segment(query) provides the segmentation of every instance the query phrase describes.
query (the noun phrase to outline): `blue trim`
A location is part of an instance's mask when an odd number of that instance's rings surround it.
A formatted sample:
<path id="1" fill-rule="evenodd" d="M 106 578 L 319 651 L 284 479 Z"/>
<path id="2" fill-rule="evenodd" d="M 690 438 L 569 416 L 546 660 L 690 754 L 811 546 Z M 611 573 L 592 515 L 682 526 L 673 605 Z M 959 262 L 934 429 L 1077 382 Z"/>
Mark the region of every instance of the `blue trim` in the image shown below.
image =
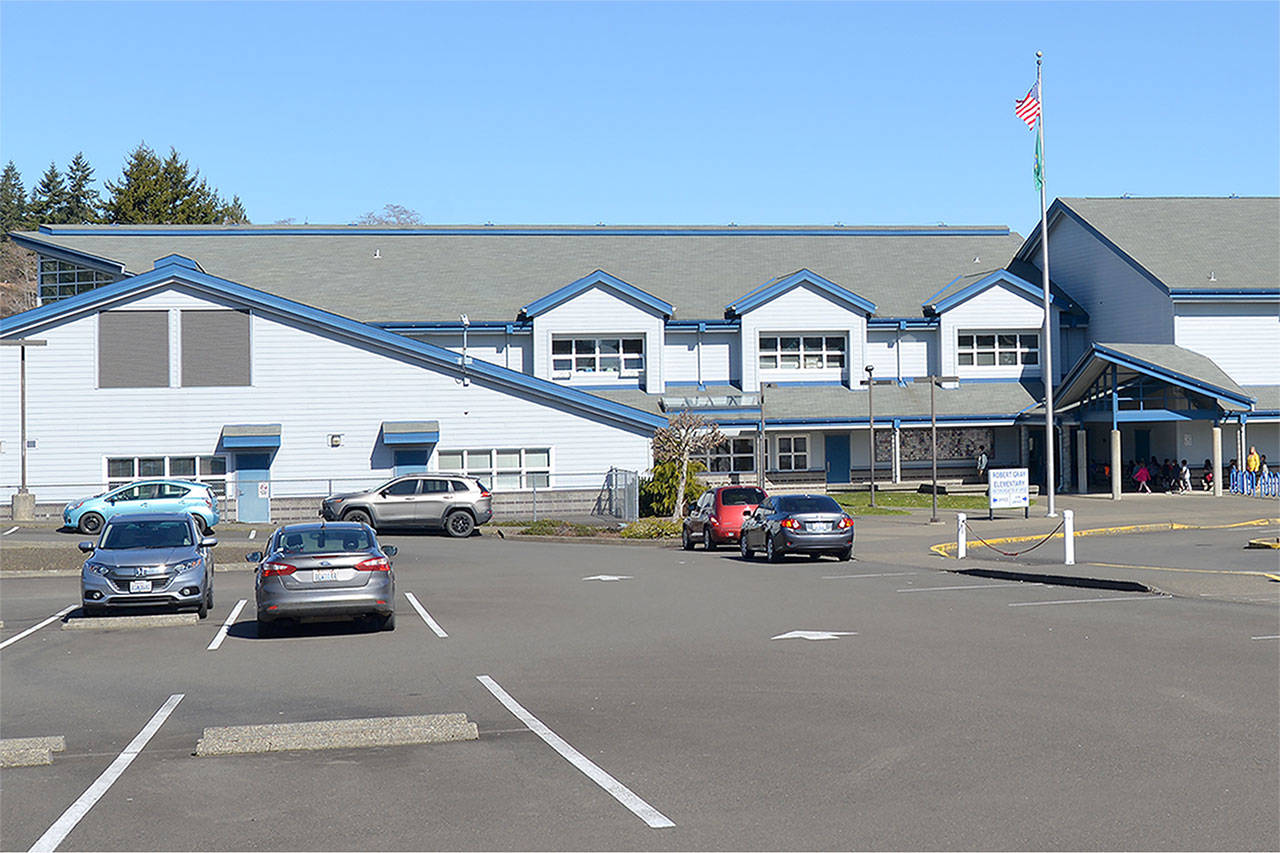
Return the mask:
<path id="1" fill-rule="evenodd" d="M 736 331 L 740 329 L 740 321 L 735 319 L 731 320 L 720 319 L 712 320 L 673 320 L 667 321 L 667 331 L 673 333 L 682 333 L 726 331 Z"/>
<path id="2" fill-rule="evenodd" d="M 1018 275 L 1002 269 L 998 270 L 967 286 L 936 303 L 925 302 L 923 308 L 936 314 L 941 314 L 994 286 L 1001 283 L 1007 283 L 1034 300 L 1043 302 L 1043 287 L 1036 287 Z M 1050 302 L 1061 311 L 1077 310 L 1083 312 L 1073 300 L 1059 289 L 1051 285 L 1050 292 Z"/>
<path id="3" fill-rule="evenodd" d="M 457 321 L 379 321 L 366 324 L 393 332 L 402 333 L 419 331 L 424 332 L 462 333 L 464 326 Z M 532 332 L 532 324 L 527 322 L 493 321 L 472 321 L 467 328 L 471 331 L 504 331 L 509 334 L 527 334 Z"/>
<path id="4" fill-rule="evenodd" d="M 869 318 L 867 322 L 868 329 L 905 331 L 909 329 L 936 329 L 940 324 L 939 318 L 935 317 L 911 318 L 897 318 L 886 317 L 882 318 Z"/>
<path id="5" fill-rule="evenodd" d="M 221 439 L 222 446 L 227 449 L 242 449 L 279 448 L 281 444 L 281 437 L 278 433 L 274 435 L 254 436 L 243 435 L 231 436 L 223 435 Z"/>
<path id="6" fill-rule="evenodd" d="M 1261 288 L 1256 290 L 1242 289 L 1183 288 L 1170 291 L 1170 300 L 1177 302 L 1269 302 L 1280 300 L 1280 289 Z"/>
<path id="7" fill-rule="evenodd" d="M 458 354 L 439 346 L 410 338 L 182 266 L 168 265 L 143 274 L 104 286 L 0 320 L 0 337 L 8 337 L 61 318 L 106 306 L 121 299 L 177 282 L 203 292 L 236 300 L 289 321 L 297 321 L 324 329 L 339 338 L 371 346 L 400 355 L 409 355 L 432 368 L 455 377 L 464 376 Z M 472 360 L 464 372 L 470 379 L 541 401 L 564 406 L 579 413 L 605 418 L 632 429 L 652 430 L 666 426 L 666 418 L 479 360 Z"/>
<path id="8" fill-rule="evenodd" d="M 1118 424 L 1129 423 L 1217 420 L 1220 413 L 1216 411 L 1196 410 L 1187 411 L 1162 409 L 1145 409 L 1143 410 L 1119 410 L 1113 414 L 1109 411 L 1092 411 L 1081 414 L 1080 421 L 1095 423 L 1114 423 Z"/>
<path id="9" fill-rule="evenodd" d="M 796 287 L 806 283 L 813 285 L 820 291 L 843 303 L 869 314 L 875 313 L 876 308 L 874 303 L 850 291 L 807 269 L 802 269 L 783 278 L 772 280 L 743 296 L 726 306 L 726 316 L 733 314 L 742 315 Z"/>
<path id="10" fill-rule="evenodd" d="M 439 441 L 439 432 L 389 433 L 383 431 L 383 443 L 387 445 L 417 445 L 434 444 Z"/>
<path id="11" fill-rule="evenodd" d="M 674 312 L 674 306 L 602 270 L 598 269 L 592 273 L 524 306 L 520 311 L 521 318 L 533 318 L 575 297 L 585 291 L 597 287 L 634 299 L 665 318 L 669 318 Z"/>
<path id="12" fill-rule="evenodd" d="M 1166 295 L 1170 293 L 1169 288 L 1158 278 L 1135 259 L 1120 248 L 1100 231 L 1067 205 L 1060 198 L 1054 200 L 1045 217 L 1050 231 L 1054 226 L 1055 222 L 1060 216 L 1064 216 L 1076 222 L 1098 241 Z M 1015 259 L 1030 263 L 1039 250 L 1041 223 L 1037 222 L 1034 230 L 1016 254 Z"/>
<path id="13" fill-rule="evenodd" d="M 478 226 L 385 228 L 349 225 L 339 226 L 248 227 L 232 226 L 197 228 L 97 227 L 40 225 L 39 233 L 62 236 L 229 236 L 234 237 L 263 236 L 349 236 L 358 235 L 381 236 L 640 236 L 826 236 L 891 237 L 914 236 L 982 236 L 1007 237 L 1011 233 L 1008 226 L 860 227 L 724 227 L 548 226 L 544 227 Z"/>
<path id="14" fill-rule="evenodd" d="M 767 380 L 767 384 L 771 387 L 847 387 L 844 382 L 840 381 L 781 381 Z"/>
<path id="15" fill-rule="evenodd" d="M 1251 407 L 1257 401 L 1252 397 L 1244 396 L 1212 384 L 1200 381 L 1160 366 L 1118 352 L 1095 342 L 1058 385 L 1064 391 L 1069 390 L 1095 359 L 1128 368 L 1197 393 L 1239 405 Z"/>
<path id="16" fill-rule="evenodd" d="M 952 287 L 964 277 L 963 275 L 958 275 L 950 282 L 927 299 L 923 304 L 928 306 L 942 294 Z"/>
<path id="17" fill-rule="evenodd" d="M 54 259 L 79 265 L 98 271 L 121 276 L 126 274 L 124 264 L 99 256 L 76 250 L 50 244 L 14 233 L 8 235 L 15 244 L 40 254 Z"/>
<path id="18" fill-rule="evenodd" d="M 204 272 L 203 268 L 195 260 L 179 254 L 172 253 L 154 261 L 153 265 L 153 269 L 157 269 L 165 266 L 175 266 L 199 272 Z"/>
<path id="19" fill-rule="evenodd" d="M 766 426 L 833 425 L 864 426 L 869 424 L 869 418 L 833 417 L 825 418 L 791 418 L 765 419 Z M 1014 425 L 1017 415 L 1012 413 L 996 415 L 938 415 L 934 418 L 938 423 L 961 422 L 975 422 L 1010 425 Z M 904 423 L 915 424 L 930 424 L 929 415 L 922 416 L 901 416 L 893 419 L 896 428 Z"/>

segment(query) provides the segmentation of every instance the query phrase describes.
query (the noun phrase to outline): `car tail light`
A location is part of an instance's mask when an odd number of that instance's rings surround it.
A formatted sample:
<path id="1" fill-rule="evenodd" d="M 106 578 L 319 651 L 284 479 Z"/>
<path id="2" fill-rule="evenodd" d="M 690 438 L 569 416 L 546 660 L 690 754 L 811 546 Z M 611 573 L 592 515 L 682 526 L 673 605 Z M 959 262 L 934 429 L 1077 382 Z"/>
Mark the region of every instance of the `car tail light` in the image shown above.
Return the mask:
<path id="1" fill-rule="evenodd" d="M 268 562 L 263 565 L 262 572 L 263 577 L 290 575 L 296 571 L 296 567 L 290 564 L 275 562 Z"/>
<path id="2" fill-rule="evenodd" d="M 359 571 L 389 571 L 391 567 L 388 559 L 383 556 L 378 558 L 373 558 L 362 561 L 355 566 L 355 569 Z"/>
<path id="3" fill-rule="evenodd" d="M 853 526 L 853 519 L 847 516 L 843 516 L 840 520 L 836 526 L 840 529 L 846 529 Z"/>
<path id="4" fill-rule="evenodd" d="M 491 496 L 489 490 L 481 485 L 480 488 L 480 496 L 483 498 L 488 498 Z"/>
<path id="5" fill-rule="evenodd" d="M 802 523 L 793 518 L 786 518 L 779 522 L 780 526 L 785 528 L 797 530 L 802 529 Z"/>
<path id="6" fill-rule="evenodd" d="M 720 519 L 717 516 L 713 515 L 709 517 L 709 522 L 714 526 L 719 526 L 721 523 Z"/>

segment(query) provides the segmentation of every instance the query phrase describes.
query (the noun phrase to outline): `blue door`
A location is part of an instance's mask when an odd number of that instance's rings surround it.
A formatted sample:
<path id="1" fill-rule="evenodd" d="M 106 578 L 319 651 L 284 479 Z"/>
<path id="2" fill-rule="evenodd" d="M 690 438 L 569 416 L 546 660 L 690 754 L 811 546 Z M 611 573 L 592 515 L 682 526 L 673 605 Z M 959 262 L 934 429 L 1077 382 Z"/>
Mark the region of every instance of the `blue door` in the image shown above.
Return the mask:
<path id="1" fill-rule="evenodd" d="M 237 521 L 248 523 L 270 523 L 270 453 L 235 453 L 237 512 Z"/>
<path id="2" fill-rule="evenodd" d="M 396 477 L 409 474 L 426 472 L 431 449 L 414 449 L 410 450 L 394 450 L 394 473 Z"/>
<path id="3" fill-rule="evenodd" d="M 829 433 L 824 436 L 826 483 L 845 484 L 850 482 L 851 456 L 849 433 Z"/>

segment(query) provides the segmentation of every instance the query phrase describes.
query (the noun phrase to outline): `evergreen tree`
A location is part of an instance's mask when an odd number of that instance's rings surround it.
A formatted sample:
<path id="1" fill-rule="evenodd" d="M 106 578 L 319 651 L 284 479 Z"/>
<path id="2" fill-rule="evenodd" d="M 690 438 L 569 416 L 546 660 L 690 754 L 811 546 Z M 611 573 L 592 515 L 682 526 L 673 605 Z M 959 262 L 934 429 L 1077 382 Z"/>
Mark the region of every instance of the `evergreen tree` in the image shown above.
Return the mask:
<path id="1" fill-rule="evenodd" d="M 224 205 L 220 213 L 219 222 L 223 224 L 249 224 L 250 221 L 238 195 L 234 195 L 231 201 Z"/>
<path id="2" fill-rule="evenodd" d="M 49 167 L 31 191 L 30 215 L 37 223 L 56 224 L 68 222 L 69 197 L 64 180 L 55 163 L 51 162 Z"/>
<path id="3" fill-rule="evenodd" d="M 11 159 L 5 167 L 0 178 L 0 229 L 6 234 L 11 231 L 26 229 L 32 226 L 28 213 L 28 203 L 20 172 Z"/>
<path id="4" fill-rule="evenodd" d="M 110 196 L 104 204 L 105 220 L 112 223 L 181 224 L 207 224 L 231 221 L 248 221 L 238 196 L 228 204 L 173 147 L 163 162 L 144 142 L 129 155 L 119 182 L 105 182 Z"/>
<path id="5" fill-rule="evenodd" d="M 95 222 L 99 220 L 101 202 L 98 190 L 91 187 L 94 171 L 81 151 L 75 156 L 68 169 L 68 197 L 67 222 L 78 224 Z"/>

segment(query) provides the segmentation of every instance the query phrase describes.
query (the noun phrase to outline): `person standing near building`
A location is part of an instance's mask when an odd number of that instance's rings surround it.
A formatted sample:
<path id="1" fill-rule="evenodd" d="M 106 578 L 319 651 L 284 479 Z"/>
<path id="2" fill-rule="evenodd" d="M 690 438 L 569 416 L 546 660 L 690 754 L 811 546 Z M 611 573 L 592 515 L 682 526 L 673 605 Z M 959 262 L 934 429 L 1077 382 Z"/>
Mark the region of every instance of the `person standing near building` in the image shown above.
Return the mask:
<path id="1" fill-rule="evenodd" d="M 1140 461 L 1137 465 L 1136 469 L 1133 475 L 1133 479 L 1137 482 L 1138 486 L 1137 491 L 1151 494 L 1151 490 L 1148 483 L 1151 477 L 1146 464 Z"/>
<path id="2" fill-rule="evenodd" d="M 1181 495 L 1192 491 L 1191 478 L 1191 473 L 1186 459 L 1182 459 L 1179 470 L 1178 491 Z"/>
<path id="3" fill-rule="evenodd" d="M 985 483 L 987 479 L 987 472 L 989 461 L 985 446 L 980 444 L 976 458 L 976 464 L 978 476 L 980 481 Z"/>

